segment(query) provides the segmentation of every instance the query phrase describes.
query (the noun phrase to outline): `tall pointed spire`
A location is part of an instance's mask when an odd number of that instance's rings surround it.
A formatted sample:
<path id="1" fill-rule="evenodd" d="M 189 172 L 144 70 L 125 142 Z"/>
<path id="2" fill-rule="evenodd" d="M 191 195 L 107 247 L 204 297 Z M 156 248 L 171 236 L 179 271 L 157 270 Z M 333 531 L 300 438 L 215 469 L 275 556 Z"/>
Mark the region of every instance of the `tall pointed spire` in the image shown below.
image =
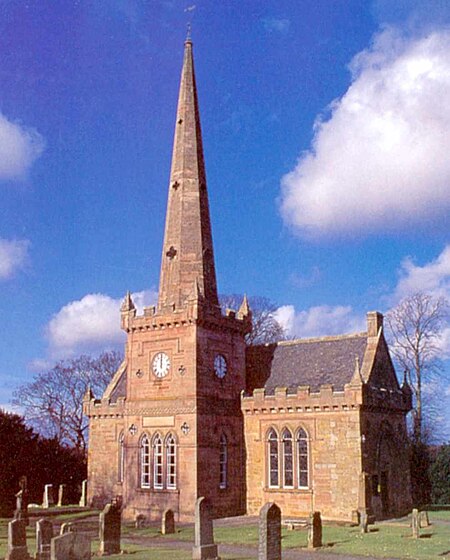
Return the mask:
<path id="1" fill-rule="evenodd" d="M 191 40 L 189 35 L 185 42 L 184 57 L 179 93 L 173 150 L 161 268 L 158 304 L 159 311 L 183 307 L 192 293 L 192 286 L 197 282 L 199 293 L 205 303 L 217 306 L 218 301 L 212 239 L 201 131 Z"/>

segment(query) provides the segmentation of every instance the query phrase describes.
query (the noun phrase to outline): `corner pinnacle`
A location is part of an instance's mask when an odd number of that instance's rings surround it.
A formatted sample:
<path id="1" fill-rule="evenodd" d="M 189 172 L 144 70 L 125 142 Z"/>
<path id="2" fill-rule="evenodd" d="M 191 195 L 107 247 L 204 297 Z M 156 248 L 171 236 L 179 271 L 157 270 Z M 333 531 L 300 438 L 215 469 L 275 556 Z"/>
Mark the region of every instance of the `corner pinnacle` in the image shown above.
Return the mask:
<path id="1" fill-rule="evenodd" d="M 130 290 L 129 292 L 128 290 L 121 306 L 121 311 L 123 312 L 127 312 L 132 310 L 135 309 L 135 306 L 131 296 Z"/>

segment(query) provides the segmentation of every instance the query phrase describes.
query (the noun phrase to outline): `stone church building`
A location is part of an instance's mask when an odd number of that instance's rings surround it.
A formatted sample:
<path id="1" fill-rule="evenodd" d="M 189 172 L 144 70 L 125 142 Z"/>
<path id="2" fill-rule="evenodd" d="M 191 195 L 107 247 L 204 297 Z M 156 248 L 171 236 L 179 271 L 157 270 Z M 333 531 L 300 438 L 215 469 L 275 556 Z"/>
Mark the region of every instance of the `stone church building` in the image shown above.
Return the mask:
<path id="1" fill-rule="evenodd" d="M 99 506 L 117 496 L 122 497 L 124 518 L 133 519 L 140 513 L 148 519 L 159 519 L 163 510 L 171 507 L 179 521 L 192 520 L 197 497 L 209 497 L 216 517 L 258 513 L 264 502 L 275 501 L 286 517 L 306 517 L 312 510 L 320 511 L 325 519 L 352 521 L 360 510 L 379 518 L 405 513 L 411 506 L 405 417 L 411 407 L 411 391 L 405 382 L 399 386 L 383 333 L 383 316 L 375 311 L 367 313 L 367 332 L 322 338 L 287 341 L 269 345 L 246 347 L 245 336 L 251 329 L 251 310 L 245 297 L 239 310 L 222 313 L 219 305 L 199 111 L 191 41 L 186 40 L 179 95 L 157 305 L 138 315 L 129 292 L 121 306 L 121 327 L 127 334 L 125 359 L 101 398 L 97 399 L 89 392 L 84 399 L 84 411 L 90 419 L 90 442 L 88 458 L 88 503 Z"/>

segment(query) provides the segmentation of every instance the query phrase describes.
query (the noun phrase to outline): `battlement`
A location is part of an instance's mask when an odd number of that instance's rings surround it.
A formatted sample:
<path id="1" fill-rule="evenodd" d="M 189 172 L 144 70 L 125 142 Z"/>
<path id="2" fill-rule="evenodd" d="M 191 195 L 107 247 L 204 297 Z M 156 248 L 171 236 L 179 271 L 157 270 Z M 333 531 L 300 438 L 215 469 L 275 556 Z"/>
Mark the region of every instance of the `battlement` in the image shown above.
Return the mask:
<path id="1" fill-rule="evenodd" d="M 364 406 L 370 408 L 377 409 L 396 410 L 406 412 L 412 409 L 412 397 L 410 392 L 400 389 L 395 390 L 372 386 L 368 385 L 366 388 L 364 398 Z"/>
<path id="2" fill-rule="evenodd" d="M 84 400 L 83 403 L 83 414 L 91 418 L 110 417 L 122 417 L 125 410 L 125 397 L 119 397 L 115 402 L 108 398 Z"/>
<path id="3" fill-rule="evenodd" d="M 276 387 L 274 393 L 266 393 L 265 388 L 261 388 L 255 389 L 251 395 L 241 394 L 241 410 L 246 414 L 272 412 L 299 412 L 341 410 L 346 410 L 357 409 L 363 404 L 363 393 L 361 385 L 345 385 L 344 391 L 335 391 L 332 385 L 325 384 L 321 386 L 319 391 L 313 391 L 310 386 L 299 386 L 294 390 L 283 387 Z"/>
<path id="4" fill-rule="evenodd" d="M 320 385 L 319 390 L 312 390 L 310 386 L 299 386 L 294 389 L 283 387 L 276 387 L 274 392 L 267 393 L 265 388 L 257 388 L 250 394 L 241 393 L 241 410 L 245 413 L 286 412 L 332 411 L 357 409 L 361 407 L 367 408 L 406 411 L 411 410 L 411 395 L 401 390 L 395 390 L 376 387 L 365 384 L 346 384 L 343 390 L 334 390 L 333 386 L 329 384 Z"/>
<path id="5" fill-rule="evenodd" d="M 238 332 L 244 334 L 249 331 L 249 320 L 247 316 L 242 317 L 233 310 L 227 310 L 225 315 L 221 314 L 220 309 L 212 311 L 194 303 L 182 308 L 161 312 L 154 306 L 144 308 L 143 314 L 137 314 L 136 309 L 132 309 L 121 314 L 121 327 L 126 333 L 141 331 L 153 331 L 178 328 L 190 326 L 194 324 L 211 329 L 217 329 L 225 331 Z"/>

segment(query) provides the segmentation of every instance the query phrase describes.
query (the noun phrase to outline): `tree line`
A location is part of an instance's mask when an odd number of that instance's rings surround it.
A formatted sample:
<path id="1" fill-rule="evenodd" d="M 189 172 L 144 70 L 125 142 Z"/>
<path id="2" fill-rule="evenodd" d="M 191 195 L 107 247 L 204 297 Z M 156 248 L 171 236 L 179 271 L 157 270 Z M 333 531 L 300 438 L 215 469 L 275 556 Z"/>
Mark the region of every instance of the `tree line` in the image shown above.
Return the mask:
<path id="1" fill-rule="evenodd" d="M 56 438 L 45 438 L 26 425 L 23 417 L 0 409 L 0 517 L 10 517 L 15 507 L 15 495 L 19 489 L 19 481 L 22 476 L 27 476 L 28 498 L 30 503 L 42 504 L 44 485 L 52 483 L 56 492 L 59 484 L 66 484 L 67 496 L 71 504 L 78 500 L 82 481 L 86 478 L 86 460 L 84 454 L 75 448 L 61 444 Z"/>

